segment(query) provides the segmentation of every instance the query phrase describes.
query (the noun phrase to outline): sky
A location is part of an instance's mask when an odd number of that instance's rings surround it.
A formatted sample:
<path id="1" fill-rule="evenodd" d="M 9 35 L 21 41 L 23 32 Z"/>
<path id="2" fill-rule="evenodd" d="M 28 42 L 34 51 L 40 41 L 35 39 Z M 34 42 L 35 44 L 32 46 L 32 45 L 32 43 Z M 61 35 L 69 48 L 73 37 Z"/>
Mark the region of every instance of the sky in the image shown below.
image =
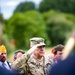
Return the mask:
<path id="1" fill-rule="evenodd" d="M 30 1 L 34 2 L 37 6 L 42 0 L 0 0 L 0 6 L 1 10 L 0 11 L 2 14 L 4 19 L 8 19 L 12 16 L 14 11 L 18 4 L 22 3 L 20 2 Z"/>

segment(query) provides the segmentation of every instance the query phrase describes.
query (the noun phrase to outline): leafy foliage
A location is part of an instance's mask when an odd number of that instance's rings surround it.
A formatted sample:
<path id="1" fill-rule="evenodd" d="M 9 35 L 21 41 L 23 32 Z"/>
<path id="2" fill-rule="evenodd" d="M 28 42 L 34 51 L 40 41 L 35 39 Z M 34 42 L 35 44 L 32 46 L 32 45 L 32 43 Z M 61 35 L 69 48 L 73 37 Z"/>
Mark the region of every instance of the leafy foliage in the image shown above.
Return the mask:
<path id="1" fill-rule="evenodd" d="M 75 6 L 75 0 L 44 0 L 40 3 L 39 7 L 39 11 L 43 12 L 48 11 L 51 9 L 52 9 L 64 12 L 68 13 L 72 13 L 75 14 L 75 9 L 74 11 L 75 7 L 74 4 Z"/>
<path id="2" fill-rule="evenodd" d="M 46 20 L 47 26 L 47 30 L 48 36 L 51 41 L 51 44 L 54 45 L 60 44 L 64 44 L 65 40 L 66 39 L 68 34 L 70 33 L 68 32 L 72 32 L 73 28 L 75 23 L 71 20 L 67 19 L 68 16 L 65 14 L 58 12 L 53 11 L 49 11 L 49 12 L 44 13 L 44 19 Z M 69 16 L 69 18 L 70 18 L 70 17 Z"/>
<path id="3" fill-rule="evenodd" d="M 20 3 L 16 8 L 14 12 L 25 12 L 31 10 L 35 10 L 35 4 L 32 2 L 22 2 L 24 3 Z"/>
<path id="4" fill-rule="evenodd" d="M 11 45 L 7 35 L 4 34 L 2 37 L 2 44 L 5 45 L 7 52 L 8 57 L 9 55 L 9 54 L 13 52 L 14 50 L 15 52 L 15 48 Z"/>
<path id="5" fill-rule="evenodd" d="M 0 22 L 3 23 L 4 21 L 3 16 L 0 12 Z"/>
<path id="6" fill-rule="evenodd" d="M 14 14 L 9 20 L 9 27 L 11 30 L 10 31 L 12 35 L 16 42 L 17 47 L 20 48 L 25 47 L 29 47 L 29 39 L 33 37 L 42 37 L 47 38 L 45 30 L 45 27 L 46 29 L 44 21 L 40 13 L 36 11 L 29 11 L 23 14 L 19 13 Z"/>

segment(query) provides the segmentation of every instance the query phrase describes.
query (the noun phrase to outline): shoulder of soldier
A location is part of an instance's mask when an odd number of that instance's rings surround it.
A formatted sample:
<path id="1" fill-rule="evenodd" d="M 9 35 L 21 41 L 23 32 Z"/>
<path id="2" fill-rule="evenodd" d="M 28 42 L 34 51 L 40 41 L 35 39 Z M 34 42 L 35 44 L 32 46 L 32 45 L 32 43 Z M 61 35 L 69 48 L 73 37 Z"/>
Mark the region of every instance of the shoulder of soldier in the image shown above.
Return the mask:
<path id="1" fill-rule="evenodd" d="M 26 69 L 25 67 L 30 57 L 30 54 L 26 53 L 24 54 L 19 58 L 12 63 L 12 69 L 18 70 L 20 73 L 20 74 L 24 74 Z"/>
<path id="2" fill-rule="evenodd" d="M 12 68 L 17 68 L 17 70 L 19 66 L 22 66 L 22 64 L 26 63 L 30 57 L 31 56 L 27 53 L 24 54 L 19 58 L 12 63 Z"/>
<path id="3" fill-rule="evenodd" d="M 31 55 L 28 61 L 28 63 L 31 62 L 32 64 L 32 62 L 36 63 L 36 59 L 32 56 L 34 55 Z"/>
<path id="4" fill-rule="evenodd" d="M 45 61 L 52 64 L 53 62 L 54 61 L 47 56 L 45 56 Z"/>

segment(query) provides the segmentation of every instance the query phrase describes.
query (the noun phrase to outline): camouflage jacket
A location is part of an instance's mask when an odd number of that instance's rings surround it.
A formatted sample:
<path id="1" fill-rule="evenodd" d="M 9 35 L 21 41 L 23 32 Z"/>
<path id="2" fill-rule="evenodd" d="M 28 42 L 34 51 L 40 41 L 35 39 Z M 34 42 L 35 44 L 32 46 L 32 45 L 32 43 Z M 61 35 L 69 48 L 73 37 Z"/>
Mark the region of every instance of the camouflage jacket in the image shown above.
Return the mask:
<path id="1" fill-rule="evenodd" d="M 13 68 L 17 69 L 20 73 L 22 75 L 47 75 L 48 72 L 47 72 L 50 67 L 51 67 L 52 61 L 48 58 L 46 57 L 45 59 L 45 57 L 41 60 L 39 61 L 34 58 L 32 54 L 31 56 L 28 54 L 24 54 L 22 57 L 17 60 L 13 62 L 12 67 Z"/>

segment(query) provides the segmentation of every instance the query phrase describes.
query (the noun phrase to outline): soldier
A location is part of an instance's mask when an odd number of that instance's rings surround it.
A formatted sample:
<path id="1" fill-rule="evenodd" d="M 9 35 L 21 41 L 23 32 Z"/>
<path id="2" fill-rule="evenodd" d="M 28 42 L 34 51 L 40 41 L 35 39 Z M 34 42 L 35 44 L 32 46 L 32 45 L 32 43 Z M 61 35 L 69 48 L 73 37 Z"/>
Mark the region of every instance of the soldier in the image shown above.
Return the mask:
<path id="1" fill-rule="evenodd" d="M 21 57 L 15 61 L 13 62 L 12 67 L 12 68 L 17 70 L 21 73 L 19 74 L 26 75 L 47 75 L 47 68 L 50 67 L 51 67 L 52 61 L 53 60 L 49 60 L 51 59 L 45 57 L 44 54 L 45 56 L 45 46 L 44 39 L 42 38 L 31 38 L 30 41 L 30 48 L 31 46 L 30 50 Z"/>

